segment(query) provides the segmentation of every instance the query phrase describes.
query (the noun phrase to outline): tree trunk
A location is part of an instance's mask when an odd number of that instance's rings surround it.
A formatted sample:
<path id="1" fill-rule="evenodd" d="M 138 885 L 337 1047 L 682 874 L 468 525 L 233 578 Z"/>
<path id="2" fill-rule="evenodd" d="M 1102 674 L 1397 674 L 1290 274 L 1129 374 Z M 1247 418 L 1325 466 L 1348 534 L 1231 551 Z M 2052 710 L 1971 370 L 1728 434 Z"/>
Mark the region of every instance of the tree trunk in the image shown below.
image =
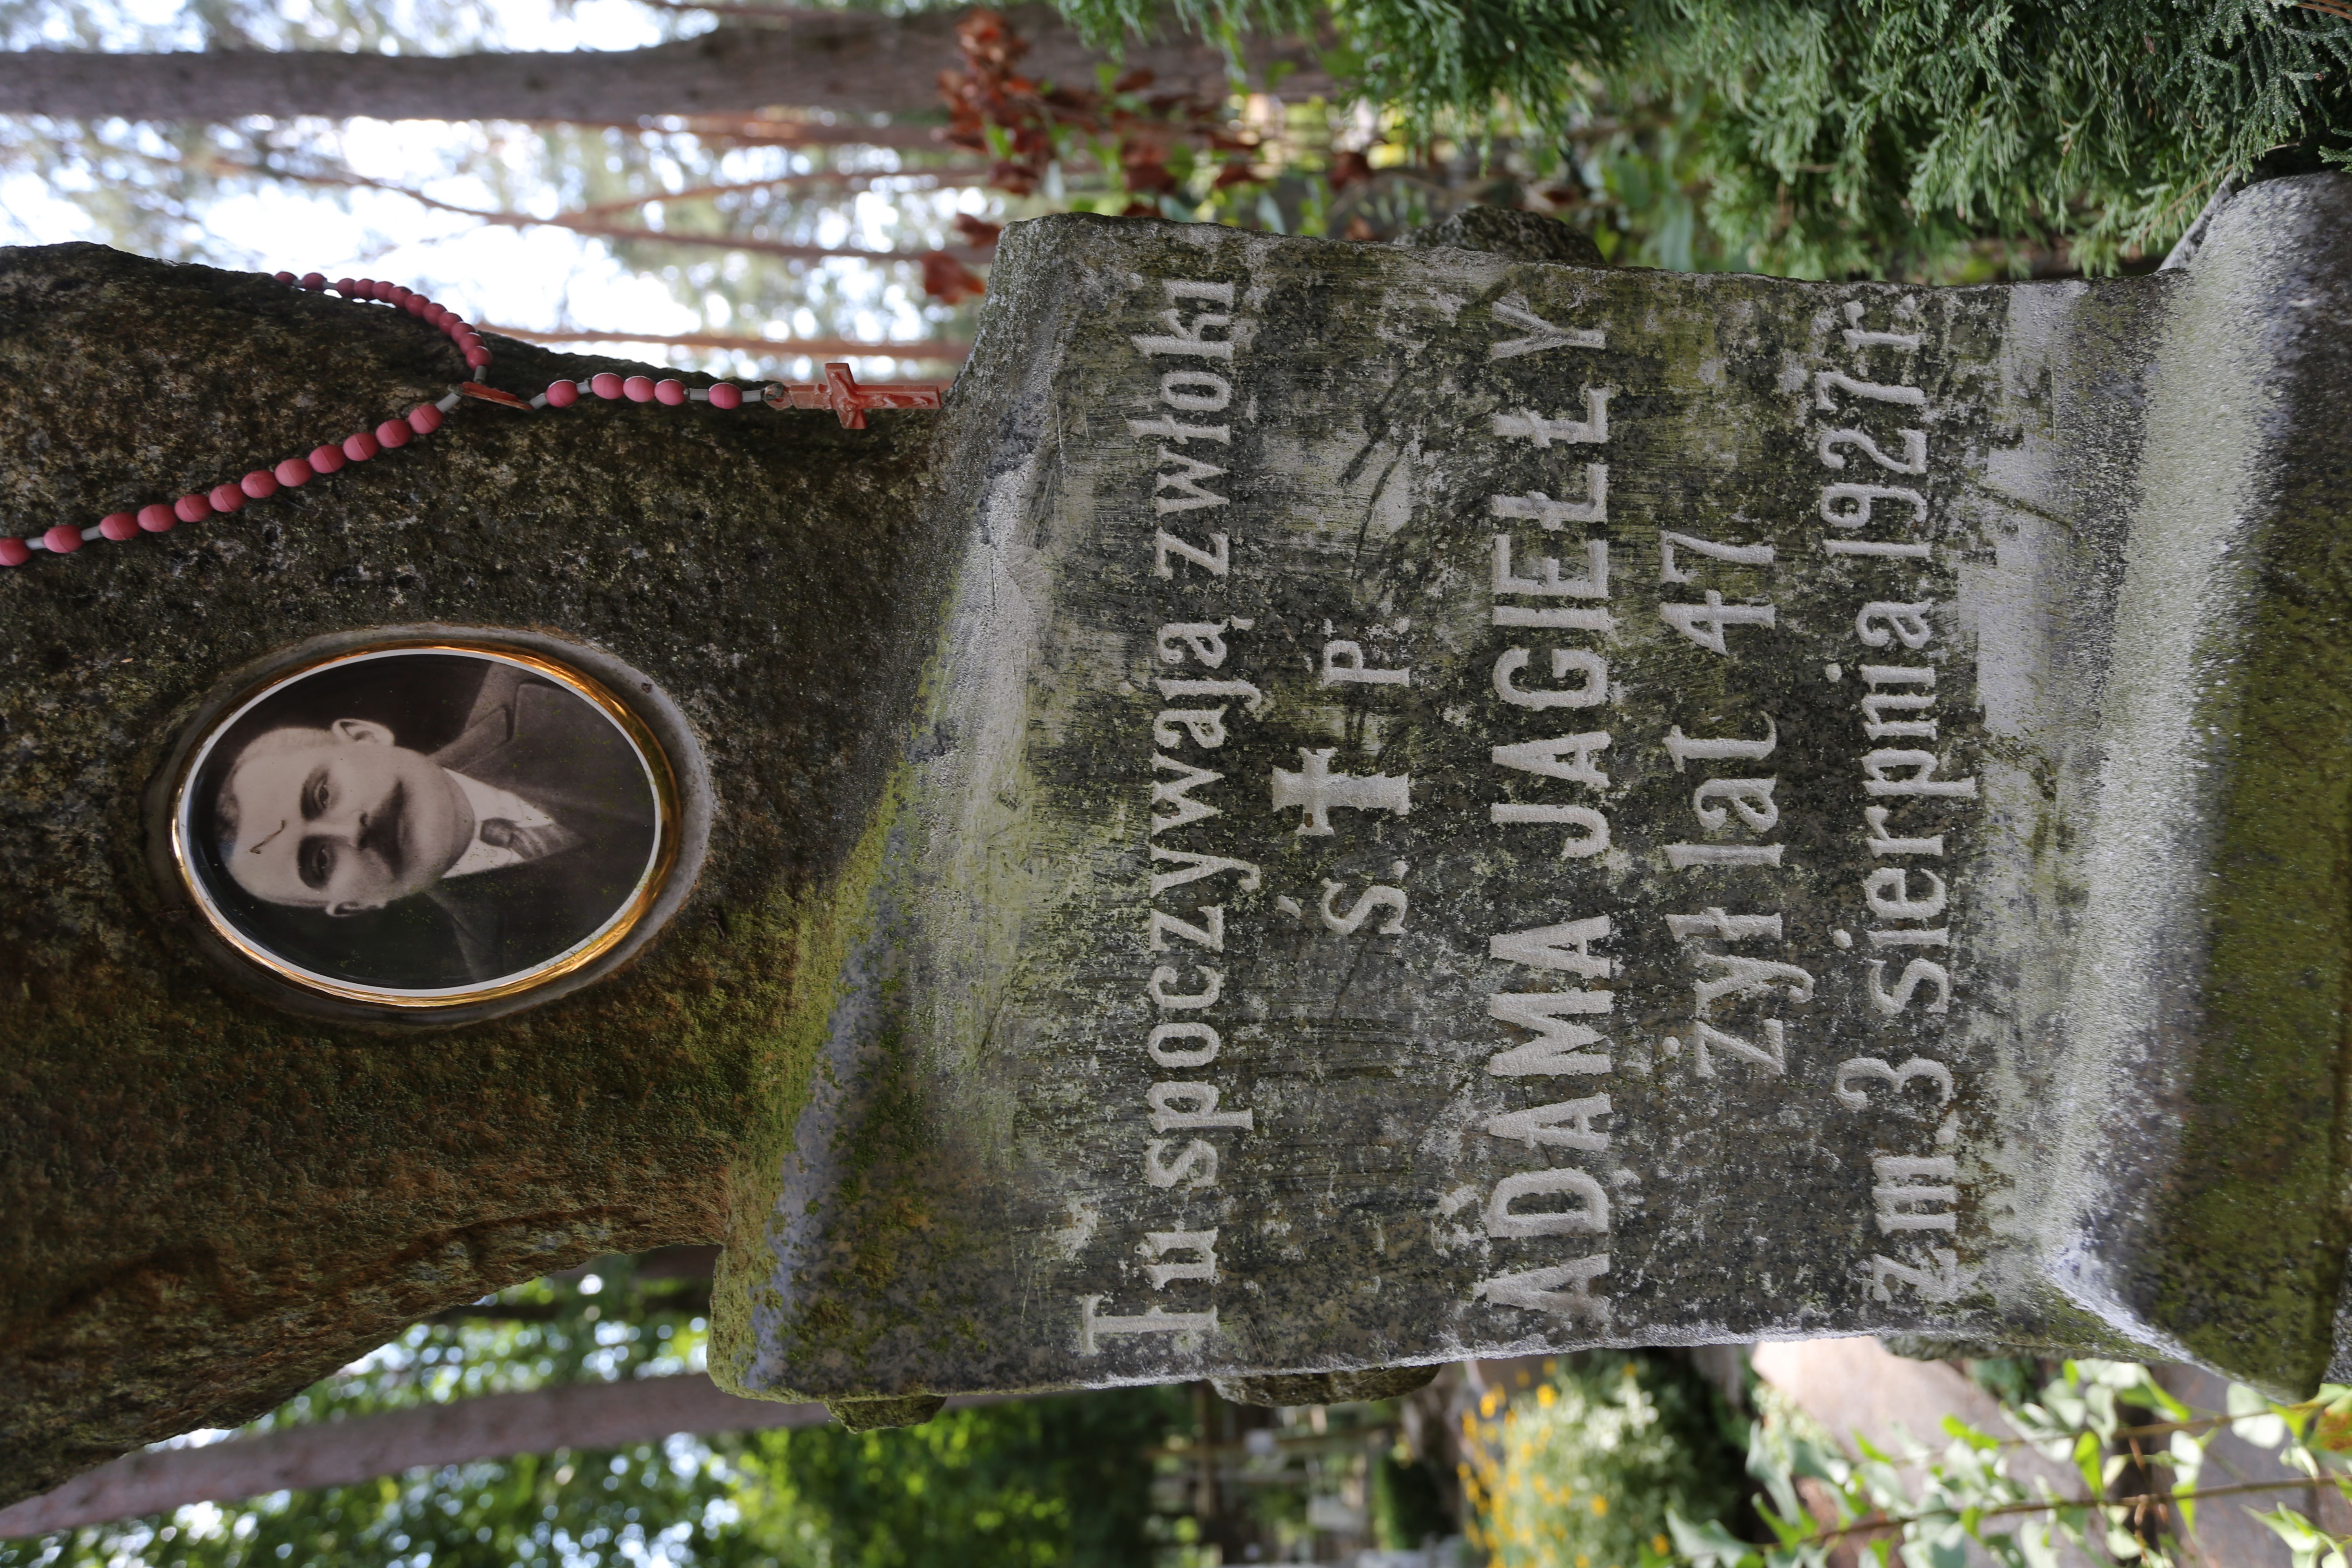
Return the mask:
<path id="1" fill-rule="evenodd" d="M 961 65 L 952 11 L 892 17 L 861 11 L 796 14 L 790 27 L 723 27 L 696 38 L 636 50 L 477 54 L 445 58 L 311 51 L 116 55 L 43 50 L 0 56 L 0 112 L 79 120 L 229 121 L 249 116 L 613 122 L 639 117 L 711 115 L 790 105 L 851 114 L 928 115 L 939 111 L 938 73 Z M 1025 5 L 1006 14 L 1032 47 L 1022 67 L 1031 78 L 1093 88 L 1101 59 L 1046 5 Z M 1224 58 L 1215 47 L 1189 37 L 1129 45 L 1123 63 L 1154 71 L 1157 90 L 1222 98 L 1228 89 Z M 1295 68 L 1284 86 L 1299 94 L 1330 90 L 1331 83 L 1306 45 L 1278 42 L 1254 47 L 1249 64 L 1259 72 L 1277 61 Z"/>
<path id="2" fill-rule="evenodd" d="M 425 1315 L 603 1254 L 724 1239 L 738 1172 L 787 1136 L 832 984 L 831 889 L 862 843 L 899 746 L 945 553 L 921 531 L 929 415 L 881 413 L 853 432 L 830 415 L 593 400 L 538 415 L 464 400 L 433 437 L 229 515 L 0 571 L 0 1504 L 46 1489 L 127 1449 L 194 1428 L 242 1424 Z M 717 806 L 694 896 L 631 968 L 514 1019 L 429 1031 L 323 1023 L 277 1008 L 224 978 L 159 902 L 141 801 L 181 716 L 239 667 L 320 634 L 415 623 L 539 628 L 598 647 L 657 680 L 697 726 Z M 415 319 L 257 279 L 79 246 L 0 251 L 0 534 L 20 536 L 210 486 L 399 415 L 463 377 L 448 345 Z M 491 378 L 520 393 L 621 364 L 499 342 Z"/>
<path id="3" fill-rule="evenodd" d="M 825 1405 L 744 1399 L 724 1393 L 701 1374 L 655 1377 L 486 1395 L 450 1404 L 296 1426 L 217 1444 L 125 1456 L 55 1490 L 0 1510 L 0 1540 L 44 1534 L 87 1524 L 152 1515 L 197 1501 L 231 1502 L 276 1491 L 346 1485 L 422 1467 L 440 1467 L 537 1453 L 625 1447 L 685 1433 L 701 1435 L 824 1425 L 831 1417 Z M 952 1399 L 955 1405 L 998 1403 L 1003 1395 Z"/>

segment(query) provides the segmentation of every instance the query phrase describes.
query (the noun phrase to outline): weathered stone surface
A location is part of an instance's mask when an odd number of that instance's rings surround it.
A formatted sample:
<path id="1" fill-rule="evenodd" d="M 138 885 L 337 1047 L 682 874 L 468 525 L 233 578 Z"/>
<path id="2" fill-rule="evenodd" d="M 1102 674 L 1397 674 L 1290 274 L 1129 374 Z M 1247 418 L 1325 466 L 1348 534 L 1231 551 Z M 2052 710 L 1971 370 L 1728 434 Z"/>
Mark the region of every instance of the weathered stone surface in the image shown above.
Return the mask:
<path id="1" fill-rule="evenodd" d="M 842 1399 L 827 1402 L 827 1409 L 844 1427 L 853 1433 L 923 1425 L 936 1415 L 946 1406 L 946 1396 L 919 1394 L 866 1399 Z"/>
<path id="2" fill-rule="evenodd" d="M 895 764 L 942 555 L 919 527 L 927 416 L 877 415 L 867 432 L 841 431 L 832 416 L 601 405 L 532 416 L 467 402 L 435 437 L 230 517 L 0 574 L 0 1500 L 26 1495 L 139 1442 L 250 1417 L 426 1313 L 607 1251 L 724 1237 L 740 1160 L 783 1137 L 823 1016 L 807 1013 L 807 976 L 837 967 L 829 892 L 859 858 L 887 766 Z M 158 914 L 143 857 L 140 796 L 178 717 L 238 666 L 319 634 L 418 621 L 539 628 L 602 647 L 656 678 L 696 725 L 711 766 L 719 816 L 697 896 L 635 967 L 576 997 L 499 1023 L 440 1033 L 369 1031 L 290 1016 L 229 989 Z M 247 278 L 74 246 L 0 255 L 0 519 L 13 534 L 211 484 L 401 412 L 457 378 L 447 346 L 415 321 Z M 501 343 L 497 380 L 522 392 L 612 365 Z"/>
<path id="3" fill-rule="evenodd" d="M 2192 268 L 2142 279 L 1945 290 L 1590 270 L 1457 249 L 1402 250 L 1068 217 L 1009 235 L 980 345 L 950 411 L 945 479 L 968 542 L 950 623 L 814 1091 L 776 1186 L 769 1259 L 730 1271 L 720 1374 L 751 1389 L 851 1394 L 1312 1373 L 1598 1343 L 1697 1343 L 1871 1331 L 2193 1357 L 2275 1387 L 2308 1387 L 2327 1363 L 2346 1237 L 2338 1110 L 2352 837 L 2352 650 L 2342 520 L 2352 508 L 2352 182 L 2297 178 L 2257 186 L 2223 211 Z"/>
<path id="4" fill-rule="evenodd" d="M 1433 1381 L 1440 1368 L 1438 1363 L 1426 1365 L 1376 1368 L 1349 1372 L 1215 1379 L 1213 1384 L 1218 1394 L 1231 1403 L 1279 1407 L 1397 1398 L 1419 1390 Z"/>
<path id="5" fill-rule="evenodd" d="M 418 1314 L 607 1248 L 724 1237 L 712 1373 L 732 1387 L 907 1420 L 937 1394 L 1213 1377 L 1279 1391 L 1480 1353 L 1862 1331 L 2184 1355 L 2284 1389 L 2325 1367 L 2347 1244 L 2339 1089 L 2352 888 L 2352 603 L 2341 521 L 2352 510 L 2352 184 L 2305 177 L 2256 185 L 2219 214 L 2191 268 L 2147 279 L 1943 291 L 1598 270 L 1513 256 L 1508 234 L 1419 250 L 1063 217 L 1008 236 L 980 345 L 940 426 L 600 406 L 535 417 L 470 405 L 428 444 L 232 519 L 0 575 L 0 1475 L 29 1490 L 141 1439 L 259 1409 Z M 530 628 L 599 646 L 657 679 L 698 729 L 719 809 L 696 900 L 629 971 L 513 1018 L 439 1032 L 321 1026 L 226 988 L 161 916 L 138 802 L 181 717 L 236 668 L 317 635 L 422 622 Z M 0 286 L 0 507 L 18 531 L 236 473 L 435 393 L 448 373 L 415 323 L 249 281 L 72 248 L 12 255 Z M 595 367 L 508 348 L 509 385 Z"/>
<path id="6" fill-rule="evenodd" d="M 1480 205 L 1468 206 L 1434 224 L 1408 231 L 1394 242 L 1399 247 L 1420 250 L 1447 248 L 1496 253 L 1521 261 L 1551 261 L 1598 268 L 1606 264 L 1596 245 L 1588 234 L 1552 219 L 1517 209 Z"/>

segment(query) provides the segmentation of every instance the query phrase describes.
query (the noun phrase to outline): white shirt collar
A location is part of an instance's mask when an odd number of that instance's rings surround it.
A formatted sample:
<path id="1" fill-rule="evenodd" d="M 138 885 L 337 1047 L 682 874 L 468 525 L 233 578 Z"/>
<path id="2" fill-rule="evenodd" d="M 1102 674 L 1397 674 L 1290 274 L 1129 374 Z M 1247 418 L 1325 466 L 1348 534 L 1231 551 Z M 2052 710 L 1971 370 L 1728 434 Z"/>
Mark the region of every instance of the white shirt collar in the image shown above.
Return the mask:
<path id="1" fill-rule="evenodd" d="M 515 849 L 492 847 L 482 840 L 480 830 L 485 820 L 504 819 L 522 827 L 539 828 L 557 826 L 551 816 L 514 794 L 483 783 L 452 770 L 443 770 L 467 797 L 475 816 L 475 837 L 455 863 L 442 874 L 444 879 L 522 864 L 524 857 Z"/>

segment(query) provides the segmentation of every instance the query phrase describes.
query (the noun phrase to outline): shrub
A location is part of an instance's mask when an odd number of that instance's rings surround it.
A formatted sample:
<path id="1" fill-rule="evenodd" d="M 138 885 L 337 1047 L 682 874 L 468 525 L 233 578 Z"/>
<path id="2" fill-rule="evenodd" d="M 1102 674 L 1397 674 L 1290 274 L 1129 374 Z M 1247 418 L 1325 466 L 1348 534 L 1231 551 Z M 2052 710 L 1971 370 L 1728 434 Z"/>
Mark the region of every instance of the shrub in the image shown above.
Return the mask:
<path id="1" fill-rule="evenodd" d="M 1654 1568 L 1673 1561 L 1667 1520 L 1670 1510 L 1686 1520 L 1717 1521 L 1738 1508 L 1743 1493 L 1740 1453 L 1727 1441 L 1720 1396 L 1679 1356 L 1659 1352 L 1595 1352 L 1559 1360 L 1549 1379 L 1504 1403 L 1493 1390 L 1471 1428 L 1468 1450 L 1480 1457 L 1465 1479 L 1477 1513 L 1473 1538 L 1501 1568 Z"/>

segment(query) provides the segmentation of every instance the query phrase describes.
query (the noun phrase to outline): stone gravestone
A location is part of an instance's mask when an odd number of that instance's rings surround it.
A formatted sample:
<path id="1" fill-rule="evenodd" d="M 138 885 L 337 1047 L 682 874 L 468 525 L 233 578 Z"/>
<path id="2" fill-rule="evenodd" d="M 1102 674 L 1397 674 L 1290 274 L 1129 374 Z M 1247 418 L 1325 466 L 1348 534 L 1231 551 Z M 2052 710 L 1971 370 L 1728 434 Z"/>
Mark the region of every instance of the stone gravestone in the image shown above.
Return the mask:
<path id="1" fill-rule="evenodd" d="M 845 1395 L 1327 1372 L 1606 1343 L 1693 1343 L 1885 1331 L 2198 1359 L 2269 1385 L 2307 1387 L 2328 1363 L 2346 1246 L 2339 1140 L 2352 700 L 2344 532 L 2352 512 L 2352 182 L 2262 185 L 2224 211 L 2193 266 L 2137 279 L 1943 289 L 1617 271 L 1065 217 L 1016 230 L 942 438 L 966 552 L 893 819 L 763 1246 L 730 1256 L 740 1319 L 726 1373 L 750 1389 Z"/>
<path id="2" fill-rule="evenodd" d="M 2306 1387 L 2329 1364 L 2346 1244 L 2337 1102 L 2352 871 L 2342 521 L 2352 507 L 2352 184 L 2315 177 L 2259 184 L 2220 211 L 2191 265 L 2148 278 L 1946 290 L 1601 270 L 1486 249 L 1375 247 L 1066 216 L 1008 236 L 978 350 L 933 431 L 898 413 L 853 433 L 824 414 L 468 410 L 420 452 L 241 519 L 0 577 L 8 1050 L 9 1456 L 27 1490 L 131 1443 L 263 1407 L 415 1315 L 610 1248 L 724 1237 L 713 1373 L 746 1393 L 827 1397 L 861 1422 L 917 1418 L 937 1394 L 1216 1377 L 1243 1397 L 1303 1397 L 1476 1352 L 1884 1331 L 2191 1358 L 2275 1387 Z M 13 511 L 121 505 L 123 485 L 272 455 L 320 422 L 439 390 L 418 353 L 335 304 L 73 253 L 17 267 L 0 346 L 59 403 L 99 398 L 121 371 L 66 354 L 110 327 L 188 417 L 134 440 L 13 405 Z M 246 391 L 226 350 L 147 345 L 129 325 L 163 299 L 316 370 L 315 392 Z M 341 828 L 335 770 L 392 747 L 405 805 Z"/>

